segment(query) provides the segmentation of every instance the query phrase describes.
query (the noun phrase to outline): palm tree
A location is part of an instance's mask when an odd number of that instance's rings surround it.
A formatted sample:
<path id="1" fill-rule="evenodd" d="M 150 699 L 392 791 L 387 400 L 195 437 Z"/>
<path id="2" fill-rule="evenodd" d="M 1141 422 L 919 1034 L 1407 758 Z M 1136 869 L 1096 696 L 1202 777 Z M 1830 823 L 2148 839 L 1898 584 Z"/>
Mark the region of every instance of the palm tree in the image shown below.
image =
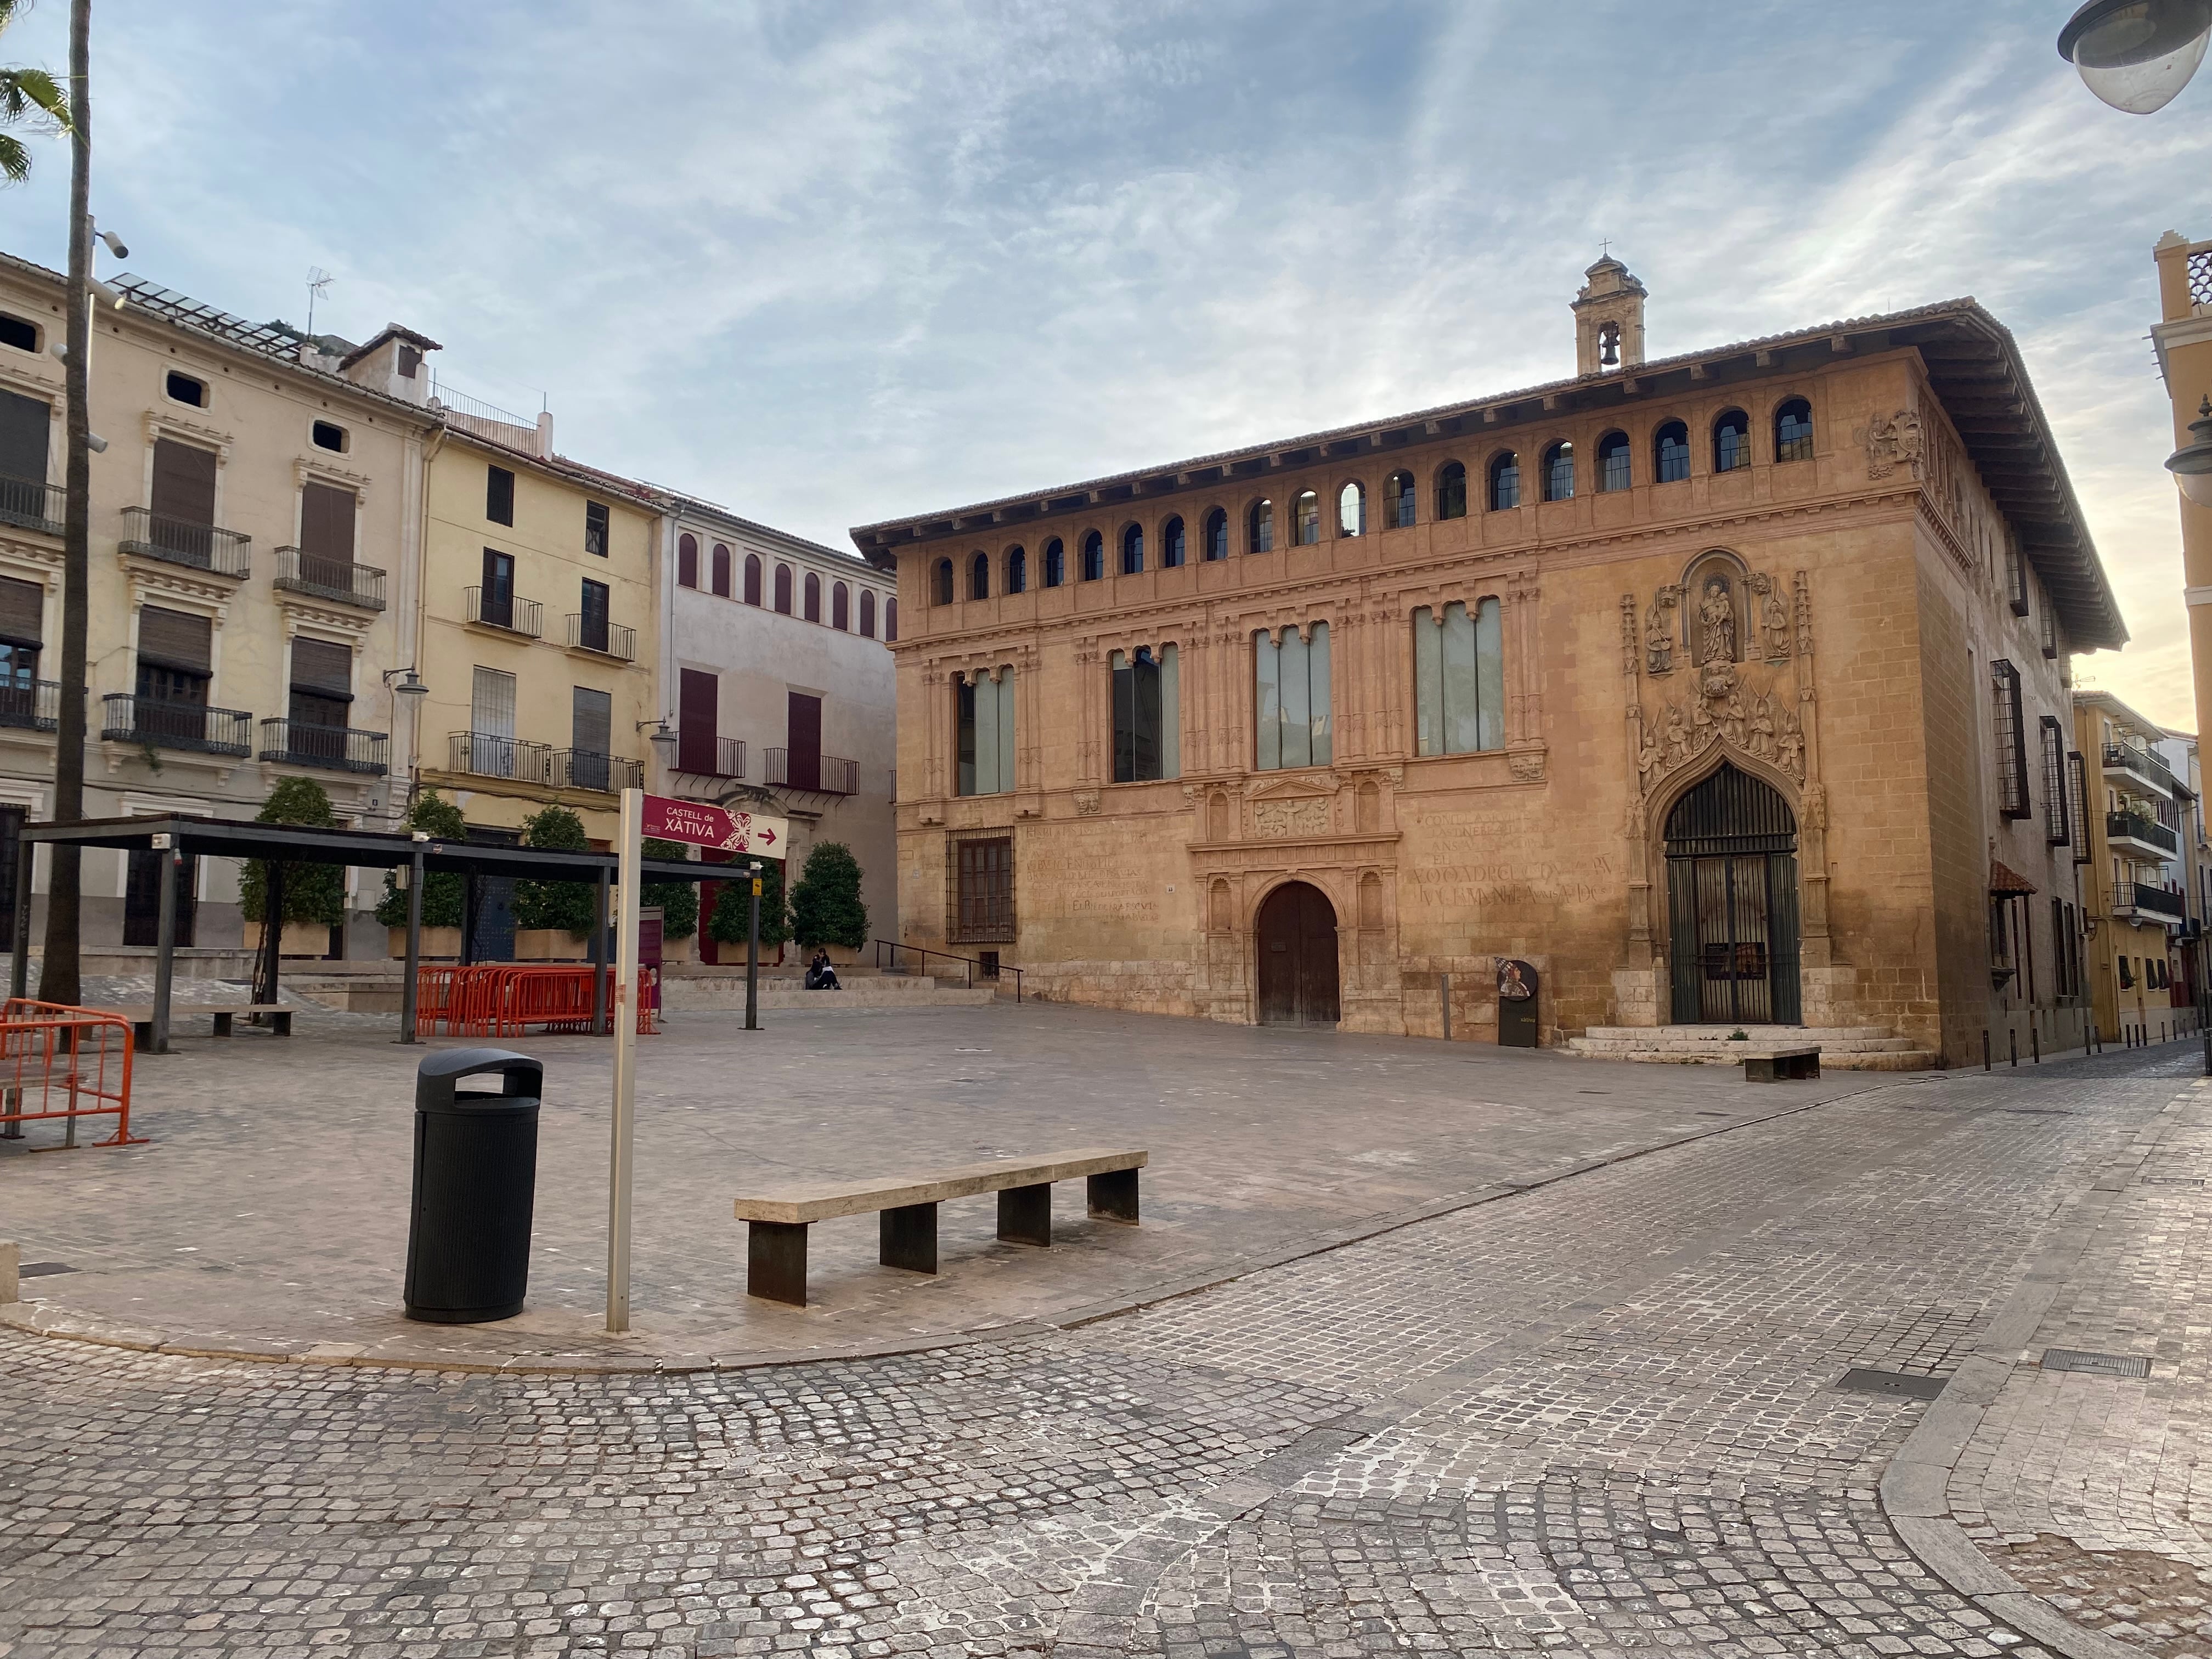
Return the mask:
<path id="1" fill-rule="evenodd" d="M 68 132 L 71 127 L 67 97 L 54 76 L 42 69 L 19 67 L 0 68 L 0 129 L 30 125 L 40 131 Z M 27 179 L 32 165 L 30 152 L 18 137 L 0 130 L 0 175 L 9 183 L 20 183 Z M 0 0 L 0 33 L 27 7 L 27 0 Z"/>

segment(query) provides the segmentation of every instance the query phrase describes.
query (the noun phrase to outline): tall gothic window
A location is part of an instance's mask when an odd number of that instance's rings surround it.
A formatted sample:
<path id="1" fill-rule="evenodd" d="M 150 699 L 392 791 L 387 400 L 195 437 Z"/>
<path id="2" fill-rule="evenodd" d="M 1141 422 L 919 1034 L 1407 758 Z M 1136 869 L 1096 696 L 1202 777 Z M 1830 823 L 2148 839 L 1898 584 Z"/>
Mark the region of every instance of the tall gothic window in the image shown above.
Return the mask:
<path id="1" fill-rule="evenodd" d="M 1113 780 L 1118 783 L 1179 777 L 1179 652 L 1173 643 L 1158 648 L 1139 646 L 1133 654 L 1117 649 L 1110 654 L 1113 717 Z"/>
<path id="2" fill-rule="evenodd" d="M 1338 534 L 1342 537 L 1359 537 L 1365 532 L 1365 499 L 1364 487 L 1357 482 L 1345 483 L 1340 493 L 1337 507 Z"/>
<path id="3" fill-rule="evenodd" d="M 1263 500 L 1253 505 L 1249 514 L 1248 552 L 1255 554 L 1272 551 L 1274 545 L 1273 514 L 1272 501 Z"/>
<path id="4" fill-rule="evenodd" d="M 1121 538 L 1120 560 L 1120 574 L 1126 575 L 1141 574 L 1145 568 L 1145 554 L 1144 534 L 1140 525 L 1132 524 L 1125 527 Z"/>
<path id="5" fill-rule="evenodd" d="M 1446 463 L 1437 472 L 1436 483 L 1436 518 L 1440 520 L 1464 517 L 1467 511 L 1467 473 L 1463 464 L 1455 460 Z"/>
<path id="6" fill-rule="evenodd" d="M 1557 501 L 1571 499 L 1575 492 L 1575 462 L 1573 447 L 1570 441 L 1561 441 L 1550 446 L 1544 453 L 1542 472 L 1544 501 Z"/>
<path id="7" fill-rule="evenodd" d="M 1598 467 L 1598 488 L 1601 492 L 1609 493 L 1630 489 L 1632 482 L 1632 447 L 1626 434 L 1617 430 L 1605 434 L 1599 441 L 1596 451 Z"/>
<path id="8" fill-rule="evenodd" d="M 1080 580 L 1086 581 L 1099 580 L 1103 576 L 1103 544 L 1102 533 L 1095 529 L 1085 533 L 1081 542 L 1080 567 Z"/>
<path id="9" fill-rule="evenodd" d="M 1714 424 L 1714 471 L 1725 472 L 1747 466 L 1751 464 L 1750 425 L 1747 416 L 1741 410 L 1731 410 L 1720 416 Z"/>
<path id="10" fill-rule="evenodd" d="M 1163 526 L 1161 539 L 1161 562 L 1164 568 L 1181 568 L 1186 562 L 1187 552 L 1184 521 L 1178 516 L 1170 516 Z"/>
<path id="11" fill-rule="evenodd" d="M 1440 618 L 1427 606 L 1413 611 L 1418 754 L 1427 757 L 1503 749 L 1504 703 L 1500 602 L 1487 597 L 1471 608 L 1459 601 L 1445 605 Z"/>
<path id="12" fill-rule="evenodd" d="M 1316 621 L 1304 633 L 1295 625 L 1277 631 L 1260 630 L 1254 634 L 1257 770 L 1329 764 L 1333 757 L 1333 730 L 1330 714 L 1330 659 L 1328 624 Z"/>
<path id="13" fill-rule="evenodd" d="M 1686 424 L 1678 420 L 1672 420 L 1662 423 L 1656 431 L 1654 441 L 1654 482 L 1662 483 L 1687 480 L 1691 471 L 1691 454 Z"/>
<path id="14" fill-rule="evenodd" d="M 1495 458 L 1490 464 L 1488 471 L 1488 497 L 1490 510 L 1499 511 L 1517 507 L 1520 504 L 1520 472 L 1517 456 L 1510 451 Z"/>
<path id="15" fill-rule="evenodd" d="M 1416 487 L 1413 475 L 1411 471 L 1401 471 L 1391 475 L 1386 482 L 1385 493 L 1388 507 L 1387 528 L 1411 528 L 1415 522 Z"/>
<path id="16" fill-rule="evenodd" d="M 1015 787 L 1015 725 L 1014 672 L 1010 665 L 959 676 L 956 684 L 956 791 L 961 797 L 1009 793 Z"/>
<path id="17" fill-rule="evenodd" d="M 1793 398 L 1784 402 L 1776 412 L 1776 458 L 1778 463 L 1813 459 L 1814 430 L 1810 404 L 1803 398 Z"/>
<path id="18" fill-rule="evenodd" d="M 1203 556 L 1208 562 L 1227 559 L 1230 550 L 1229 516 L 1224 509 L 1218 507 L 1209 511 L 1205 521 L 1203 538 Z"/>
<path id="19" fill-rule="evenodd" d="M 1059 538 L 1048 539 L 1042 550 L 1043 568 L 1042 575 L 1043 586 L 1048 588 L 1061 586 L 1066 580 L 1064 544 Z"/>

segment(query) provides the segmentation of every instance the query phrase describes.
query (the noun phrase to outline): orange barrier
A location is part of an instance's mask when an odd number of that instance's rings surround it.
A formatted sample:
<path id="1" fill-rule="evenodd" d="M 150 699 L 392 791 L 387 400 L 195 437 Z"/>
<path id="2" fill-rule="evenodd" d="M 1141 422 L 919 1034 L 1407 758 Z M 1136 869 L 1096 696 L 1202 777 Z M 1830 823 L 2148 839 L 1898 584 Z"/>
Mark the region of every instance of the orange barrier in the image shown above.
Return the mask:
<path id="1" fill-rule="evenodd" d="M 482 1036 L 520 1035 L 532 1025 L 550 1033 L 587 1033 L 592 1030 L 592 969 L 589 965 L 491 964 L 469 967 L 424 966 L 418 969 L 416 1036 Z M 655 1034 L 659 1006 L 658 969 L 644 968 L 637 1029 L 641 1034 Z M 605 969 L 609 1018 L 602 1030 L 612 1030 L 613 969 Z"/>
<path id="2" fill-rule="evenodd" d="M 24 999 L 10 999 L 0 1009 L 0 1133 L 18 1137 L 25 1121 L 66 1120 L 64 1146 L 76 1146 L 76 1119 L 112 1115 L 118 1119 L 114 1134 L 97 1146 L 143 1144 L 146 1138 L 131 1135 L 129 1124 L 133 1042 L 130 1022 L 120 1017 L 78 1007 Z"/>

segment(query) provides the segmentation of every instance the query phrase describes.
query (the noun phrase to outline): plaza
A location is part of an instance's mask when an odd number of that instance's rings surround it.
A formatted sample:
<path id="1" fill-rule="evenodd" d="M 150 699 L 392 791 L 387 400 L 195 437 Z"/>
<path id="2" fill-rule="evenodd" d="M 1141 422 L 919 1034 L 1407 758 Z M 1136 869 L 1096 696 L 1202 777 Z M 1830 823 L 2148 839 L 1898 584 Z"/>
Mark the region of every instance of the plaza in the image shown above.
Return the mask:
<path id="1" fill-rule="evenodd" d="M 196 1039 L 142 1069 L 143 1147 L 10 1155 L 9 1228 L 41 1273 L 0 1336 L 14 1424 L 1 1457 L 0 1654 L 972 1654 L 1344 1656 L 1370 1652 L 2088 1653 L 2098 1628 L 2161 1656 L 2202 1653 L 2203 1543 L 2185 1515 L 2203 1431 L 2201 1261 L 2212 1130 L 2193 1044 L 1994 1071 L 1748 1085 L 1733 1073 L 1344 1034 L 1245 1029 L 1073 1006 L 779 1015 L 753 1036 L 682 1014 L 643 1046 L 635 1334 L 624 1347 L 596 1333 L 603 1260 L 605 1066 L 587 1037 L 520 1042 L 548 1062 L 531 1308 L 506 1326 L 406 1328 L 398 1315 L 413 1053 L 361 1016 L 301 1020 L 297 1038 Z M 1140 1228 L 1062 1218 L 1048 1252 L 993 1243 L 987 1206 L 948 1206 L 939 1278 L 879 1267 L 866 1219 L 817 1228 L 814 1307 L 747 1304 L 730 1191 L 762 1173 L 842 1175 L 1064 1146 L 1149 1147 Z M 2139 1379 L 2044 1366 L 2046 1347 L 2141 1357 Z M 876 1078 L 891 1048 L 911 1060 L 895 1088 Z"/>

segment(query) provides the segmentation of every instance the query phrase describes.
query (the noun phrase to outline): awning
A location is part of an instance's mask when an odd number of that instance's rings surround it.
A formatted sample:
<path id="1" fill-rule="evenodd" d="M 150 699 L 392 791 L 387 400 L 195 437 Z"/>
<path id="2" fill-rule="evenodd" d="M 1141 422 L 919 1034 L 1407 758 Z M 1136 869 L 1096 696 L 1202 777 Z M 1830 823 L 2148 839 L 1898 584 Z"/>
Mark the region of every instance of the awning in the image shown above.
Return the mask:
<path id="1" fill-rule="evenodd" d="M 2032 895 L 2039 890 L 2033 883 L 1998 860 L 1992 860 L 1989 891 L 1994 896 L 2017 896 Z"/>

